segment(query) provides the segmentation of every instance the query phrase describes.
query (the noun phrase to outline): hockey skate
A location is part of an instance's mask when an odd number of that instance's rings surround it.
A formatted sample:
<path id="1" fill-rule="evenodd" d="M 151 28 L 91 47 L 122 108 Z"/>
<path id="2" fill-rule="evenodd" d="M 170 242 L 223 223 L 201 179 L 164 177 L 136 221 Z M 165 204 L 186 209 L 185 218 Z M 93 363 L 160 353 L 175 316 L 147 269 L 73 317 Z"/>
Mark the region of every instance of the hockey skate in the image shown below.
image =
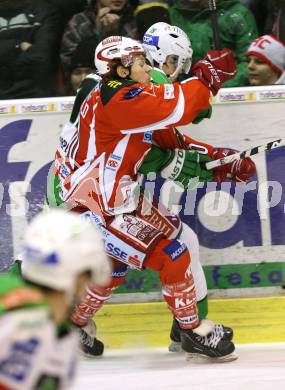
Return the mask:
<path id="1" fill-rule="evenodd" d="M 180 335 L 181 331 L 181 330 L 175 318 L 173 318 L 172 328 L 171 329 L 170 336 L 171 342 L 168 348 L 169 352 L 182 352 L 181 339 Z M 223 334 L 222 338 L 226 340 L 231 341 L 233 338 L 233 329 L 229 327 L 224 326 L 220 324 L 214 324 L 215 331 L 220 334 L 222 335 Z"/>
<path id="2" fill-rule="evenodd" d="M 83 355 L 90 358 L 97 356 L 97 357 L 102 355 L 104 351 L 104 346 L 103 342 L 102 342 L 95 337 L 96 335 L 96 325 L 94 321 L 90 320 L 87 325 L 81 328 L 78 328 L 79 333 L 80 345 L 80 349 Z"/>
<path id="3" fill-rule="evenodd" d="M 183 351 L 187 352 L 186 359 L 196 361 L 227 362 L 235 360 L 239 357 L 234 353 L 235 347 L 231 340 L 224 338 L 224 334 L 221 330 L 221 328 L 216 326 L 211 320 L 202 320 L 199 326 L 195 329 L 181 330 L 180 337 L 181 335 L 181 344 Z"/>

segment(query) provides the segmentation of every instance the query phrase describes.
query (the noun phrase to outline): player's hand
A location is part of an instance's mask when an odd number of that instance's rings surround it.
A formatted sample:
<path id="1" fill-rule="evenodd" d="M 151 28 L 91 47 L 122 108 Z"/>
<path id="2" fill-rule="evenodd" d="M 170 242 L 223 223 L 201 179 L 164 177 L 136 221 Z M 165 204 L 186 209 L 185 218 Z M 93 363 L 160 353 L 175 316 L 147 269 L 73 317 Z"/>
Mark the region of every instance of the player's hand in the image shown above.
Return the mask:
<path id="1" fill-rule="evenodd" d="M 200 154 L 195 151 L 189 151 L 181 149 L 173 149 L 171 160 L 166 167 L 163 168 L 160 175 L 164 178 L 173 180 L 183 185 L 184 189 L 193 188 L 192 186 L 197 186 L 199 182 L 204 182 L 211 181 L 213 177 L 213 172 L 206 170 L 205 166 L 206 162 L 212 161 L 211 158 L 206 155 Z"/>
<path id="2" fill-rule="evenodd" d="M 195 76 L 208 87 L 209 87 L 214 95 L 216 95 L 224 82 L 233 78 L 236 74 L 236 65 L 234 55 L 232 51 L 228 49 L 224 49 L 220 51 L 214 50 L 209 50 L 206 56 L 201 60 L 196 63 L 192 71 Z"/>
<path id="3" fill-rule="evenodd" d="M 105 35 L 112 32 L 117 30 L 119 26 L 120 18 L 120 16 L 114 13 L 111 13 L 111 11 L 109 7 L 104 7 L 100 9 L 99 9 L 96 20 L 96 24 L 97 30 L 100 34 Z"/>
<path id="4" fill-rule="evenodd" d="M 251 178 L 251 177 L 256 175 L 256 168 L 255 164 L 252 159 L 248 157 L 249 158 L 244 158 L 222 166 L 218 167 L 214 170 L 214 176 L 213 181 L 220 183 L 226 180 L 231 180 L 235 182 L 245 182 Z M 234 150 L 225 148 L 216 148 L 213 154 L 213 159 L 215 160 L 236 153 Z"/>

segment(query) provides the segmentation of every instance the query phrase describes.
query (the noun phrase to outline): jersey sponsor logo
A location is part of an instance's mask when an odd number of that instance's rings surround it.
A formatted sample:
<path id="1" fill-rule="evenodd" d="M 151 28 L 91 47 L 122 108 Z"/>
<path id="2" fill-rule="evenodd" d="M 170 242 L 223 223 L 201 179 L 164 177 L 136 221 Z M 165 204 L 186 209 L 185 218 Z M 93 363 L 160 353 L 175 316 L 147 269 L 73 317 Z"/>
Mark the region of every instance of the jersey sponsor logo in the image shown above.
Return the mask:
<path id="1" fill-rule="evenodd" d="M 143 142 L 148 143 L 152 143 L 152 135 L 153 131 L 148 131 L 144 133 Z"/>
<path id="2" fill-rule="evenodd" d="M 119 260 L 128 265 L 131 265 L 136 268 L 141 269 L 146 253 L 137 249 L 134 247 L 127 244 L 127 240 L 123 240 L 119 238 L 114 234 L 110 232 L 103 228 L 101 228 L 104 235 L 105 243 L 105 248 L 109 255 Z"/>
<path id="3" fill-rule="evenodd" d="M 145 248 L 148 248 L 160 235 L 161 237 L 161 232 L 156 229 L 151 225 L 147 222 L 142 220 L 142 219 L 130 214 L 125 214 L 118 217 L 112 222 L 110 226 L 118 231 L 123 234 L 131 240 L 134 241 Z"/>
<path id="4" fill-rule="evenodd" d="M 119 162 L 114 160 L 108 160 L 107 165 L 109 167 L 116 168 L 119 164 Z"/>
<path id="5" fill-rule="evenodd" d="M 114 256 L 115 257 L 126 262 L 128 259 L 128 255 L 125 251 L 120 248 L 115 246 L 111 243 L 107 243 L 105 249 L 106 247 L 107 252 Z"/>
<path id="6" fill-rule="evenodd" d="M 191 308 L 196 301 L 194 294 L 193 295 L 192 299 L 188 298 L 189 297 L 175 298 L 175 307 L 176 309 L 181 308 L 187 308 L 187 307 Z"/>
<path id="7" fill-rule="evenodd" d="M 62 178 L 64 178 L 64 179 L 69 176 L 71 172 L 69 168 L 64 164 L 61 164 L 59 170 L 59 172 Z"/>
<path id="8" fill-rule="evenodd" d="M 120 161 L 122 160 L 122 157 L 114 154 L 111 154 L 107 161 L 106 165 L 106 169 L 114 171 L 116 171 L 120 165 Z"/>
<path id="9" fill-rule="evenodd" d="M 122 157 L 114 154 L 112 154 L 114 153 L 110 154 L 110 159 L 120 161 L 122 160 Z"/>
<path id="10" fill-rule="evenodd" d="M 118 278 L 126 276 L 128 272 L 128 268 L 127 265 L 123 265 L 120 267 L 115 269 L 112 273 L 112 277 L 114 278 Z"/>
<path id="11" fill-rule="evenodd" d="M 193 315 L 191 316 L 180 318 L 179 319 L 179 323 L 182 324 L 190 324 L 195 322 L 198 321 L 198 317 L 197 315 Z"/>
<path id="12" fill-rule="evenodd" d="M 124 99 L 131 99 L 136 97 L 140 95 L 140 93 L 145 89 L 142 87 L 138 88 L 134 88 L 130 89 L 127 93 L 124 94 Z"/>
<path id="13" fill-rule="evenodd" d="M 159 36 L 152 35 L 148 34 L 145 34 L 143 38 L 143 43 L 147 45 L 154 46 L 159 46 L 158 44 L 159 40 Z"/>
<path id="14" fill-rule="evenodd" d="M 86 218 L 92 222 L 90 223 L 97 225 L 95 226 L 101 227 L 103 224 L 103 219 L 99 216 L 93 212 L 89 211 L 87 211 L 81 214 L 84 218 Z"/>
<path id="15" fill-rule="evenodd" d="M 163 216 L 149 201 L 146 196 L 140 199 L 141 203 L 138 210 L 138 214 L 142 219 L 155 226 L 155 228 L 161 232 L 167 237 L 169 237 L 173 235 L 176 229 L 180 229 L 181 222 L 179 217 L 167 216 Z M 167 214 L 167 210 L 165 210 L 165 214 Z"/>
<path id="16" fill-rule="evenodd" d="M 164 252 L 174 261 L 178 259 L 185 251 L 186 253 L 187 248 L 185 244 L 178 240 L 174 240 L 163 249 Z"/>
<path id="17" fill-rule="evenodd" d="M 165 84 L 164 87 L 164 99 L 169 100 L 169 99 L 173 99 L 175 97 L 174 94 L 174 86 L 171 84 Z"/>
<path id="18" fill-rule="evenodd" d="M 133 256 L 129 256 L 129 259 L 128 259 L 131 266 L 134 266 L 135 268 L 139 268 L 141 267 L 141 263 L 140 259 L 137 259 L 139 258 Z"/>
<path id="19" fill-rule="evenodd" d="M 122 85 L 122 82 L 120 82 L 115 80 L 111 80 L 107 82 L 107 85 L 110 87 L 115 89 Z"/>
<path id="20" fill-rule="evenodd" d="M 61 149 L 65 152 L 67 151 L 68 147 L 69 146 L 67 141 L 61 136 L 60 137 L 60 145 Z"/>
<path id="21" fill-rule="evenodd" d="M 0 374 L 8 377 L 20 382 L 24 381 L 26 377 L 29 373 L 32 367 L 33 358 L 37 349 L 40 344 L 39 340 L 35 338 L 31 338 L 26 341 L 17 341 L 12 344 L 8 353 L 8 356 L 0 361 Z"/>

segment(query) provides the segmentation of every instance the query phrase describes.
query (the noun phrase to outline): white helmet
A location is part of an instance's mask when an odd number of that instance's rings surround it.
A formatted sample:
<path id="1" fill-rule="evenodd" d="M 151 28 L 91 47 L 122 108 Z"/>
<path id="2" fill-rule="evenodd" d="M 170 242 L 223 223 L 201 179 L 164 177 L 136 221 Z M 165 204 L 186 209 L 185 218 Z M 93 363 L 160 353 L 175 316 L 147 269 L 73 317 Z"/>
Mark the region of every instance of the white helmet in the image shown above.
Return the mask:
<path id="1" fill-rule="evenodd" d="M 103 285 L 109 281 L 111 274 L 111 267 L 106 255 L 100 232 L 86 219 L 72 212 L 68 212 L 58 209 L 42 212 L 34 218 L 28 227 L 25 234 L 23 255 L 22 270 L 23 277 L 30 281 L 52 289 L 72 293 L 74 289 L 77 275 L 85 271 L 91 271 L 92 280 L 90 281 Z"/>
<path id="2" fill-rule="evenodd" d="M 174 55 L 178 57 L 178 61 L 176 70 L 172 76 L 175 76 L 181 70 L 186 74 L 190 71 L 192 60 L 193 51 L 191 46 L 191 42 L 185 32 L 179 28 L 163 22 L 159 22 L 152 25 L 145 33 L 143 39 L 143 44 L 148 59 L 153 66 L 154 61 L 158 63 L 161 70 L 169 55 Z"/>
<path id="3" fill-rule="evenodd" d="M 104 76 L 108 75 L 110 73 L 112 60 L 116 59 L 120 59 L 123 65 L 123 66 L 127 67 L 132 65 L 134 55 L 142 54 L 145 55 L 144 49 L 141 43 L 137 41 L 130 38 L 119 36 L 110 36 L 99 43 L 95 51 L 95 66 L 99 75 Z"/>

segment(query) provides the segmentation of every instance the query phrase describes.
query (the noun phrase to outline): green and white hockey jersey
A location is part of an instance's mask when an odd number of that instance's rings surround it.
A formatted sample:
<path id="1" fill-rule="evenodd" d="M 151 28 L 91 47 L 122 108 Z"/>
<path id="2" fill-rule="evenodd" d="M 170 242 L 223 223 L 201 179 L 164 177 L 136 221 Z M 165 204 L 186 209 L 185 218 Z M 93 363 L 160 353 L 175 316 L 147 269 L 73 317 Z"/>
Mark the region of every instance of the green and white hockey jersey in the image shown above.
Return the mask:
<path id="1" fill-rule="evenodd" d="M 77 337 L 68 324 L 62 325 L 59 329 L 52 320 L 50 310 L 40 290 L 29 285 L 15 275 L 1 275 L 0 281 L 0 389 L 15 390 L 58 390 L 70 388 L 74 375 L 76 364 L 76 355 Z"/>

